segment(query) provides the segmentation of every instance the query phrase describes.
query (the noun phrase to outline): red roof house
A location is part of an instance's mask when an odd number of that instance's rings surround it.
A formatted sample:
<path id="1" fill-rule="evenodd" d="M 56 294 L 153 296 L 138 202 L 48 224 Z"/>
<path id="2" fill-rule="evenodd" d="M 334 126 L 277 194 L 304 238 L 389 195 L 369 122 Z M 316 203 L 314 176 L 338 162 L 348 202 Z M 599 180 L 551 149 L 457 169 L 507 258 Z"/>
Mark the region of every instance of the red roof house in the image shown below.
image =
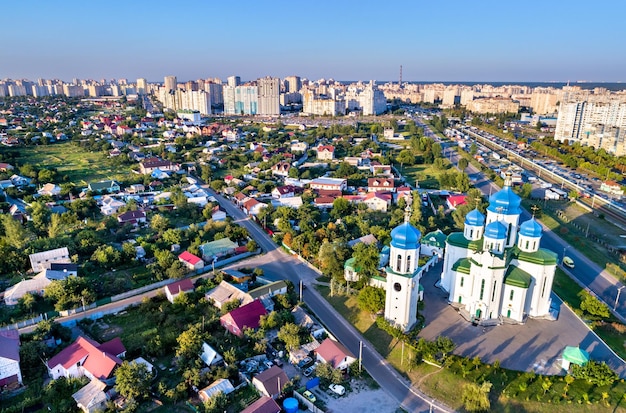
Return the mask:
<path id="1" fill-rule="evenodd" d="M 277 413 L 281 412 L 281 408 L 276 402 L 272 397 L 263 396 L 257 400 L 246 408 L 240 412 L 243 413 Z"/>
<path id="2" fill-rule="evenodd" d="M 201 258 L 196 256 L 186 251 L 179 255 L 178 259 L 190 270 L 197 270 L 202 268 L 205 266 L 204 262 Z"/>
<path id="3" fill-rule="evenodd" d="M 101 344 L 83 336 L 79 336 L 76 341 L 49 360 L 47 364 L 49 374 L 53 379 L 57 379 L 61 377 L 79 377 L 85 375 L 91 379 L 96 378 L 100 380 L 105 380 L 111 377 L 114 369 L 123 362 L 118 357 L 123 357 L 126 351 L 120 339 L 116 338 L 108 342 Z"/>
<path id="4" fill-rule="evenodd" d="M 447 198 L 446 202 L 449 208 L 454 209 L 455 209 L 459 206 L 466 204 L 466 196 L 464 195 L 451 195 Z"/>
<path id="5" fill-rule="evenodd" d="M 221 325 L 233 334 L 234 334 L 242 338 L 244 329 L 247 328 L 257 329 L 259 327 L 260 317 L 268 313 L 260 300 L 255 300 L 250 303 L 235 309 L 228 313 L 220 317 L 220 321 Z"/>
<path id="6" fill-rule="evenodd" d="M 345 369 L 356 360 L 355 356 L 344 346 L 340 343 L 327 338 L 320 345 L 316 350 L 317 358 L 318 361 L 330 364 L 334 369 Z"/>
<path id="7" fill-rule="evenodd" d="M 146 223 L 146 213 L 143 211 L 137 210 L 135 211 L 128 211 L 121 214 L 116 218 L 120 224 L 131 224 L 136 226 L 139 223 Z"/>
<path id="8" fill-rule="evenodd" d="M 193 283 L 191 279 L 185 279 L 166 285 L 164 288 L 167 299 L 172 303 L 177 296 L 182 293 L 187 293 L 193 291 L 194 287 Z"/>

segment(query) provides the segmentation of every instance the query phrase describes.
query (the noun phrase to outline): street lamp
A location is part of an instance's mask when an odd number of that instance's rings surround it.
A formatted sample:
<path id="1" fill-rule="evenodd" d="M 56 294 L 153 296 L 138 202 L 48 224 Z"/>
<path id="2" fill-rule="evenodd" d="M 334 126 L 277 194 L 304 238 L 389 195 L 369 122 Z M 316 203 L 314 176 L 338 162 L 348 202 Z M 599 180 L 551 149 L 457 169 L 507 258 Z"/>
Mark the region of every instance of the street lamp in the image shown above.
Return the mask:
<path id="1" fill-rule="evenodd" d="M 617 289 L 617 293 L 615 302 L 614 306 L 613 311 L 617 311 L 616 310 L 618 303 L 621 291 L 624 287 L 626 287 L 625 285 L 623 285 Z"/>
<path id="2" fill-rule="evenodd" d="M 563 250 L 562 263 L 563 265 L 563 261 L 565 257 L 566 250 L 570 248 L 571 246 L 572 245 L 568 245 L 564 247 Z"/>

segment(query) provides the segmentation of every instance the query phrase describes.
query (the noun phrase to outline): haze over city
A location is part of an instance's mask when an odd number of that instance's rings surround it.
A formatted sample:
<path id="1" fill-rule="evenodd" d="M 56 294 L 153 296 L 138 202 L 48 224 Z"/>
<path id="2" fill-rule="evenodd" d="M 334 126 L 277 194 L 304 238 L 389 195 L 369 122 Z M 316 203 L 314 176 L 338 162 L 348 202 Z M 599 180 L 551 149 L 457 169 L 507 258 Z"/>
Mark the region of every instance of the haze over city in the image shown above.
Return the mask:
<path id="1" fill-rule="evenodd" d="M 397 80 L 401 64 L 405 81 L 508 81 L 525 82 L 548 81 L 622 81 L 626 67 L 626 54 L 621 43 L 626 31 L 621 21 L 626 5 L 616 1 L 590 4 L 582 1 L 558 2 L 529 1 L 522 3 L 496 2 L 398 2 L 338 1 L 298 2 L 274 1 L 270 3 L 249 1 L 229 2 L 96 1 L 88 2 L 71 0 L 60 3 L 36 1 L 6 2 L 3 6 L 4 23 L 0 27 L 0 78 L 61 78 L 144 78 L 159 82 L 165 75 L 174 74 L 181 80 L 214 76 L 222 78 L 236 74 L 247 80 L 269 75 L 282 77 L 295 74 L 312 79 L 331 78 L 342 80 Z"/>

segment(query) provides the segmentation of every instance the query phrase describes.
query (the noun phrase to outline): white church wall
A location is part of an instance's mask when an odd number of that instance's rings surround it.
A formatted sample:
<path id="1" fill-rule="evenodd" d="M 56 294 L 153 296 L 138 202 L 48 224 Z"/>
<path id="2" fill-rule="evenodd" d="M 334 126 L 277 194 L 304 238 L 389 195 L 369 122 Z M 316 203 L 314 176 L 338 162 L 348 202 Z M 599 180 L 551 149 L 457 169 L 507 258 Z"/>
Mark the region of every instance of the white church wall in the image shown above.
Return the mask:
<path id="1" fill-rule="evenodd" d="M 524 304 L 526 300 L 527 293 L 527 289 L 504 284 L 501 309 L 502 307 L 501 315 L 519 322 L 523 322 L 524 312 Z"/>

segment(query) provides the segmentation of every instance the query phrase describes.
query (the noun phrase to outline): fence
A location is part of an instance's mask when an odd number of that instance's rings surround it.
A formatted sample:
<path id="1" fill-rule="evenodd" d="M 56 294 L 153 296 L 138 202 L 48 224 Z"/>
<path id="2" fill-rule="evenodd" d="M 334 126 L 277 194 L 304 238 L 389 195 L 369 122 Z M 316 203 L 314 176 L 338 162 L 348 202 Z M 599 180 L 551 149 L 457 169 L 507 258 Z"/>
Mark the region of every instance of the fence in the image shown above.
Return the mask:
<path id="1" fill-rule="evenodd" d="M 149 291 L 163 287 L 174 282 L 179 281 L 176 279 L 169 279 L 161 281 L 148 285 L 129 291 L 111 297 L 111 301 L 114 302 L 134 296 Z"/>
<path id="2" fill-rule="evenodd" d="M 26 320 L 20 321 L 16 323 L 0 327 L 0 331 L 7 330 L 24 328 L 38 323 L 44 319 L 44 318 L 41 314 L 40 316 Z"/>

